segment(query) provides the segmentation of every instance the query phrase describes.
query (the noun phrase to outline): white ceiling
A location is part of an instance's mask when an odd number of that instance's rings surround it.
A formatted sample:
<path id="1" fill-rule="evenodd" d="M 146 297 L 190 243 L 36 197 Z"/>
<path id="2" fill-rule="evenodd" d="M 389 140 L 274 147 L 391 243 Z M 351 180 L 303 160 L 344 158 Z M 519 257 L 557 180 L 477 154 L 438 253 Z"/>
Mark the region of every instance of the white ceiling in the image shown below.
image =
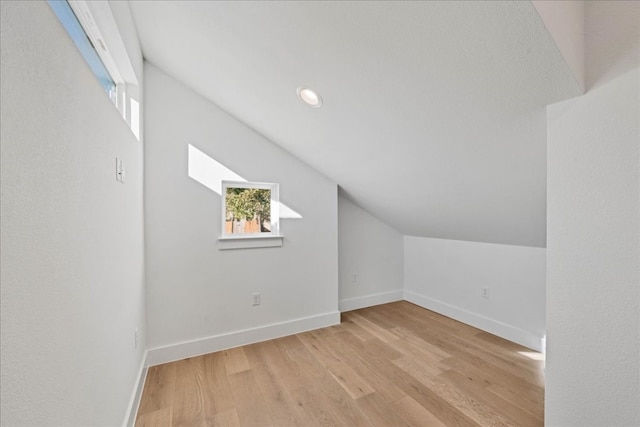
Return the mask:
<path id="1" fill-rule="evenodd" d="M 348 198 L 405 235 L 534 246 L 546 245 L 546 105 L 579 94 L 581 90 L 530 2 L 447 1 L 439 2 L 230 2 L 142 1 L 131 3 L 145 58 L 186 84 L 339 184 Z M 325 101 L 321 109 L 311 109 L 296 98 L 296 87 L 306 84 L 318 90 Z"/>

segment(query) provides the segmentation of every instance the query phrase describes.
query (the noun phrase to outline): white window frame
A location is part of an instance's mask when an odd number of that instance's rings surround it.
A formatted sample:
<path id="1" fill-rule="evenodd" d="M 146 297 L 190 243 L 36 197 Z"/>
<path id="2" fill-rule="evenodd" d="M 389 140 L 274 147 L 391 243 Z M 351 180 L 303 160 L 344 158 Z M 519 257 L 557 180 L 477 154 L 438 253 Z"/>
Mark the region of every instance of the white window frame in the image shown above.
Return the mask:
<path id="1" fill-rule="evenodd" d="M 108 2 L 77 0 L 66 0 L 75 15 L 116 86 L 115 99 L 110 99 L 137 139 L 140 140 L 141 127 L 140 94 L 139 84 L 118 27 Z"/>
<path id="2" fill-rule="evenodd" d="M 282 246 L 283 242 L 283 237 L 280 233 L 279 205 L 279 185 L 276 183 L 233 181 L 221 181 L 221 229 L 220 236 L 218 240 L 220 249 L 234 249 L 276 247 Z M 228 188 L 266 189 L 270 190 L 271 203 L 270 204 L 270 213 L 271 231 L 267 232 L 240 234 L 226 233 L 226 194 Z"/>
<path id="3" fill-rule="evenodd" d="M 95 50 L 111 77 L 116 86 L 116 96 L 112 101 L 123 117 L 126 117 L 126 85 L 115 62 L 97 22 L 87 2 L 83 0 L 67 0 L 67 1 L 94 47 Z"/>

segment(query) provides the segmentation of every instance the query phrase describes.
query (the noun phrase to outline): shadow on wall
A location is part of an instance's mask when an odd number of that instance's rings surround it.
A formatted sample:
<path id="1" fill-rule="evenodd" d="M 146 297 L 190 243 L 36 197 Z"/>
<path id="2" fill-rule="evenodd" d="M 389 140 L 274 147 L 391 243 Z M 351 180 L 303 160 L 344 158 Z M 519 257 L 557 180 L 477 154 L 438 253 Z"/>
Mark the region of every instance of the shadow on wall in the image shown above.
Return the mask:
<path id="1" fill-rule="evenodd" d="M 222 181 L 239 181 L 246 182 L 248 181 L 192 145 L 188 144 L 188 176 L 221 196 L 222 194 Z M 279 217 L 282 219 L 303 219 L 302 215 L 280 202 L 280 212 Z"/>

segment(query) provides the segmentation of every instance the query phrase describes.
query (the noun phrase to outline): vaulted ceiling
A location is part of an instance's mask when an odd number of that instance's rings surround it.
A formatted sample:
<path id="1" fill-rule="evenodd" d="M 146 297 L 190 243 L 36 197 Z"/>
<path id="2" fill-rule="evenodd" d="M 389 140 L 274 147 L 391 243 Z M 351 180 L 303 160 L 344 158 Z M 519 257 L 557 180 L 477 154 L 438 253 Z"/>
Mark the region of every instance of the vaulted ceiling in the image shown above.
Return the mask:
<path id="1" fill-rule="evenodd" d="M 140 1 L 131 3 L 145 58 L 150 61 L 336 182 L 350 199 L 403 234 L 408 235 L 543 247 L 546 240 L 546 105 L 581 94 L 579 86 L 530 1 L 497 2 L 482 1 L 366 2 L 234 2 Z M 312 86 L 325 99 L 322 108 L 312 109 L 300 102 L 296 94 L 297 86 Z"/>

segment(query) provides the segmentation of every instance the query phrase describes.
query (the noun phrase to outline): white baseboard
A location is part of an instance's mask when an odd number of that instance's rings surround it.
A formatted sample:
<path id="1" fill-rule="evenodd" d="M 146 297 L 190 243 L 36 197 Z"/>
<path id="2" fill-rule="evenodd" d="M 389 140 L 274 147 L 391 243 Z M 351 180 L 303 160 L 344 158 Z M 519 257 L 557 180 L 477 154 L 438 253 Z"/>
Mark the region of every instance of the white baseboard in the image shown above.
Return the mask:
<path id="1" fill-rule="evenodd" d="M 403 300 L 404 295 L 402 290 L 392 291 L 370 295 L 354 298 L 346 299 L 339 301 L 339 308 L 340 312 L 345 312 L 362 308 Z"/>
<path id="2" fill-rule="evenodd" d="M 134 427 L 143 389 L 145 383 L 148 370 L 147 358 L 149 352 L 145 351 L 142 359 L 140 368 L 137 377 L 137 379 L 129 405 L 125 417 L 123 425 L 125 427 Z"/>
<path id="3" fill-rule="evenodd" d="M 161 347 L 148 349 L 147 366 L 153 366 L 200 355 L 272 339 L 321 328 L 335 325 L 340 323 L 340 311 L 327 313 L 253 328 L 208 337 Z"/>
<path id="4" fill-rule="evenodd" d="M 404 295 L 405 300 L 425 308 L 485 331 L 539 352 L 544 351 L 543 337 L 490 318 L 448 304 L 413 292 L 405 290 Z"/>

